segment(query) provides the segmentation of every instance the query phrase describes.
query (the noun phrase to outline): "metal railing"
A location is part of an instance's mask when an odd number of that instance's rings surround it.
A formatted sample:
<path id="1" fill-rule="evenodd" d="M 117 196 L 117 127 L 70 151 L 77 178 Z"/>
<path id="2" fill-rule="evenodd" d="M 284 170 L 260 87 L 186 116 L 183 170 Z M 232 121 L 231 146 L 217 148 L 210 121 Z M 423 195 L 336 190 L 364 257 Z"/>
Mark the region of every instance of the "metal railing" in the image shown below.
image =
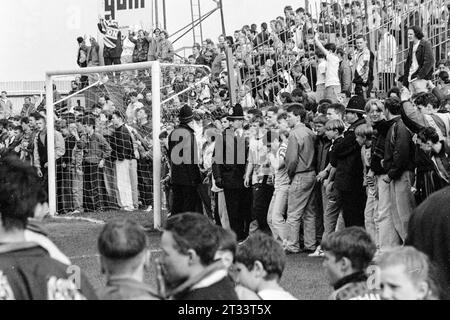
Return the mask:
<path id="1" fill-rule="evenodd" d="M 241 86 L 246 85 L 253 98 L 273 102 L 280 91 L 288 91 L 289 81 L 295 80 L 287 76 L 295 65 L 305 61 L 304 55 L 314 67 L 316 63 L 316 49 L 313 38 L 316 31 L 320 33 L 322 40 L 336 44 L 338 48 L 344 49 L 345 53 L 351 56 L 355 49 L 355 38 L 362 34 L 367 41 L 368 47 L 375 57 L 373 75 L 374 94 L 382 96 L 395 85 L 402 74 L 410 46 L 408 38 L 408 29 L 413 26 L 418 26 L 422 28 L 426 40 L 431 43 L 435 55 L 436 65 L 442 59 L 448 59 L 450 44 L 450 27 L 449 0 L 427 0 L 407 7 L 406 1 L 383 1 L 385 9 L 378 9 L 370 5 L 369 1 L 363 1 L 367 6 L 362 8 L 362 17 L 355 19 L 356 23 L 348 24 L 354 16 L 348 14 L 343 5 L 336 5 L 337 1 L 328 0 L 329 8 L 328 14 L 324 7 L 311 11 L 317 12 L 317 17 L 306 18 L 304 26 L 299 28 L 291 27 L 288 33 L 285 28 L 279 33 L 274 32 L 252 43 L 240 47 L 238 52 L 234 53 L 238 63 L 239 82 Z M 303 64 L 300 71 L 308 78 L 311 89 L 315 87 L 314 81 L 315 77 L 313 68 L 306 68 Z M 294 39 L 297 49 L 291 50 L 286 47 L 287 38 Z M 274 60 L 275 66 L 271 68 L 272 61 L 267 67 L 267 60 Z M 244 46 L 246 52 L 240 53 Z M 354 73 L 354 65 L 351 72 Z"/>

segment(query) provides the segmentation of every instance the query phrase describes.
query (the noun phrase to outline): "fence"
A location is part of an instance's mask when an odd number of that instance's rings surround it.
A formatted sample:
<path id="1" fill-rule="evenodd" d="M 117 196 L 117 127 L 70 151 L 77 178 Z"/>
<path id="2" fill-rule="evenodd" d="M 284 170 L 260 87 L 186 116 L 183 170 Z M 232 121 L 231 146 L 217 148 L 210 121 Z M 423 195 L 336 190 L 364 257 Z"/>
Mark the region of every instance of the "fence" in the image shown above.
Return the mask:
<path id="1" fill-rule="evenodd" d="M 251 44 L 244 39 L 241 44 L 235 46 L 236 65 L 238 69 L 241 101 L 247 104 L 249 93 L 254 100 L 275 101 L 280 92 L 289 92 L 300 84 L 306 93 L 316 91 L 316 47 L 314 43 L 314 33 L 318 31 L 323 42 L 331 42 L 344 50 L 345 54 L 351 57 L 355 50 L 355 40 L 358 35 L 364 35 L 370 50 L 374 55 L 374 69 L 373 94 L 382 95 L 396 84 L 396 80 L 402 75 L 410 44 L 408 38 L 408 29 L 413 26 L 421 26 L 425 35 L 425 39 L 431 42 L 437 62 L 448 58 L 450 39 L 450 28 L 449 0 L 426 0 L 421 3 L 414 1 L 365 1 L 360 8 L 345 7 L 343 2 L 329 1 L 325 5 L 322 1 L 321 7 L 309 8 L 309 12 L 318 12 L 316 17 L 307 14 L 303 17 L 292 17 L 292 24 L 285 28 L 276 20 L 271 22 L 272 33 L 260 34 Z M 354 72 L 351 58 L 349 62 Z"/>
<path id="2" fill-rule="evenodd" d="M 22 109 L 24 103 L 25 98 L 35 96 L 37 105 L 40 103 L 45 96 L 45 81 L 13 81 L 9 82 L 0 82 L 0 91 L 6 91 L 8 95 L 8 99 L 12 101 L 13 107 L 13 115 L 19 115 Z M 59 93 L 64 97 L 68 94 L 71 89 L 71 80 L 65 81 L 56 81 L 55 84 Z"/>

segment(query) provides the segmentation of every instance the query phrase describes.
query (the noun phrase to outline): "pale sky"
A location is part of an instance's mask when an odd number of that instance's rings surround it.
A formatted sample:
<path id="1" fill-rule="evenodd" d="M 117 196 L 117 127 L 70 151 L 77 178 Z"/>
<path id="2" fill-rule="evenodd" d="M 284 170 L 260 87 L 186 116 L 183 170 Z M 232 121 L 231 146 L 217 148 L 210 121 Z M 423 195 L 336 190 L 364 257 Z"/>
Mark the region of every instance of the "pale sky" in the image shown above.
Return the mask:
<path id="1" fill-rule="evenodd" d="M 0 54 L 0 81 L 11 81 L 44 80 L 45 71 L 57 69 L 72 69 L 77 67 L 76 62 L 77 45 L 76 38 L 81 35 L 97 35 L 98 4 L 97 0 L 2 0 L 2 17 L 0 21 L 0 35 L 4 40 Z M 304 1 L 292 0 L 223 0 L 227 34 L 232 36 L 234 29 L 239 29 L 245 24 L 257 23 L 259 29 L 261 23 L 275 18 L 283 13 L 283 8 L 287 5 L 292 5 L 295 10 Z M 166 0 L 168 29 L 169 33 L 172 33 L 191 22 L 190 0 Z M 221 26 L 220 13 L 216 12 L 203 23 L 204 38 L 211 38 L 215 43 L 222 30 Z M 217 5 L 211 0 L 201 0 L 202 13 L 206 13 Z M 183 40 L 176 43 L 175 48 L 192 45 L 192 33 L 190 32 Z"/>

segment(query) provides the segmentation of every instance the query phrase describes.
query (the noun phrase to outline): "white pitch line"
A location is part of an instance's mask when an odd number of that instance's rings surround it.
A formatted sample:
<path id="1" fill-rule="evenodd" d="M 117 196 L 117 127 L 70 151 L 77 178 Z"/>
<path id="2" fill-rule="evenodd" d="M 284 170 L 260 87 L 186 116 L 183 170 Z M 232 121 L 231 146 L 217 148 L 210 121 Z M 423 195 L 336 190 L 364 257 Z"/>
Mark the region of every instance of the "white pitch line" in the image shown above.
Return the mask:
<path id="1" fill-rule="evenodd" d="M 71 257 L 68 258 L 70 259 L 82 259 L 97 258 L 101 256 L 99 254 L 95 254 L 93 255 L 86 255 Z M 161 253 L 162 251 L 163 250 L 156 249 L 154 250 L 150 250 L 151 253 Z"/>
<path id="2" fill-rule="evenodd" d="M 78 217 L 68 217 L 54 216 L 56 217 L 52 217 L 52 219 L 59 220 L 66 220 L 79 221 L 83 221 L 92 223 L 100 225 L 104 225 L 106 223 L 103 221 L 90 218 Z"/>

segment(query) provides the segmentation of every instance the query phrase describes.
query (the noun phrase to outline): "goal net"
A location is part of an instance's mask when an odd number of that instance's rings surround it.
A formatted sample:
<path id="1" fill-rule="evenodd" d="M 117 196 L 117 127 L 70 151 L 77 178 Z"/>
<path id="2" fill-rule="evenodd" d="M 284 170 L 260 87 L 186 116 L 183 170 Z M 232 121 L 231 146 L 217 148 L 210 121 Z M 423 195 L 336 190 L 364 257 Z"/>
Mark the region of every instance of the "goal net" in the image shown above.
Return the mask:
<path id="1" fill-rule="evenodd" d="M 50 215 L 74 214 L 107 211 L 145 211 L 153 214 L 155 228 L 160 228 L 164 216 L 170 210 L 169 165 L 166 142 L 168 134 L 177 125 L 178 111 L 183 104 L 211 103 L 208 87 L 211 72 L 207 66 L 172 64 L 162 64 L 158 62 L 147 62 L 134 64 L 99 67 L 62 71 L 48 72 L 46 80 L 46 126 L 47 136 L 46 141 L 38 141 L 36 152 L 35 166 L 40 167 L 43 175 L 44 183 L 48 184 Z M 84 87 L 61 98 L 53 84 L 61 80 L 72 80 L 80 76 Z"/>

